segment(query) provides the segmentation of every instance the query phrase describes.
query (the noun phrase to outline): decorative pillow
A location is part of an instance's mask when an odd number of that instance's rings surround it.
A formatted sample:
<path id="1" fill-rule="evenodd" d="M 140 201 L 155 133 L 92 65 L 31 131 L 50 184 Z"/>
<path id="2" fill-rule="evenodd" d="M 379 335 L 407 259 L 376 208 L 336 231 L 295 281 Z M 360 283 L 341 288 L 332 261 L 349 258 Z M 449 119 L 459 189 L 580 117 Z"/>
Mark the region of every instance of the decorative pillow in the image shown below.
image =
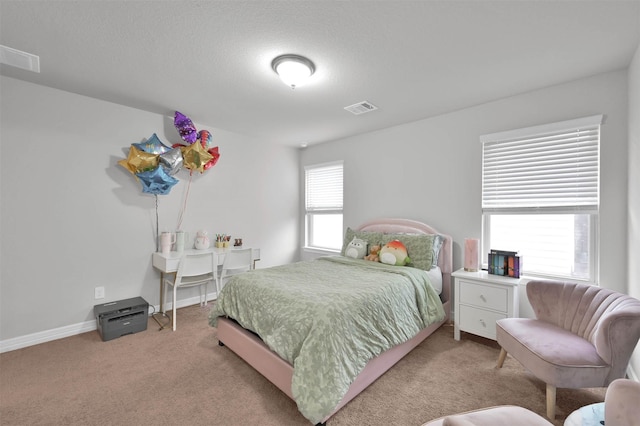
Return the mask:
<path id="1" fill-rule="evenodd" d="M 396 239 L 402 242 L 406 247 L 408 255 L 411 260 L 407 266 L 409 266 L 424 270 L 430 270 L 433 263 L 433 256 L 434 234 L 384 234 L 382 242 L 385 244 Z"/>
<path id="2" fill-rule="evenodd" d="M 439 257 L 439 253 L 445 240 L 445 237 L 439 234 L 434 234 L 433 250 L 432 259 L 432 267 L 438 266 L 437 265 L 437 264 Z"/>
<path id="3" fill-rule="evenodd" d="M 354 237 L 350 243 L 347 246 L 345 253 L 345 257 L 351 257 L 357 259 L 363 259 L 367 254 L 367 247 L 368 243 L 364 240 Z"/>
<path id="4" fill-rule="evenodd" d="M 368 247 L 372 247 L 374 245 L 380 245 L 384 244 L 383 239 L 384 234 L 379 232 L 363 231 L 356 231 L 348 227 L 345 233 L 343 241 L 343 245 L 341 253 L 344 257 L 346 252 L 347 247 L 354 237 L 364 240 L 368 243 Z"/>
<path id="5" fill-rule="evenodd" d="M 380 262 L 386 264 L 398 266 L 404 266 L 412 262 L 408 255 L 407 250 L 404 244 L 400 240 L 394 239 L 383 246 L 379 253 Z"/>

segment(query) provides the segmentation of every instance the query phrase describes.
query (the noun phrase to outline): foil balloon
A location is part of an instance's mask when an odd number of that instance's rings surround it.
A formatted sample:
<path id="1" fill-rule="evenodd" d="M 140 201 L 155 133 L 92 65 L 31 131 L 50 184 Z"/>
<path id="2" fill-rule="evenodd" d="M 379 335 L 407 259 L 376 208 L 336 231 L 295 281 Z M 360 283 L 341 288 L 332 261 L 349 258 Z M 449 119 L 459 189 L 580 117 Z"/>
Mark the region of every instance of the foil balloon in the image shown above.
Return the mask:
<path id="1" fill-rule="evenodd" d="M 204 170 L 207 170 L 212 167 L 216 164 L 220 156 L 218 147 L 213 147 L 215 148 L 212 148 L 207 151 L 212 157 L 212 159 L 207 162 L 204 166 Z"/>
<path id="2" fill-rule="evenodd" d="M 128 156 L 126 160 L 120 160 L 118 164 L 130 171 L 134 175 L 141 172 L 152 170 L 158 166 L 158 155 L 145 152 L 139 149 L 132 144 L 130 148 Z"/>
<path id="3" fill-rule="evenodd" d="M 165 172 L 163 167 L 159 166 L 152 170 L 142 172 L 136 174 L 142 185 L 142 189 L 144 193 L 159 195 L 165 195 L 169 193 L 172 187 L 178 183 L 178 180 L 169 175 Z"/>
<path id="4" fill-rule="evenodd" d="M 159 155 L 159 162 L 161 166 L 165 169 L 165 172 L 171 176 L 175 175 L 183 166 L 184 162 L 183 161 L 182 153 L 180 148 L 174 148 L 164 153 Z"/>
<path id="5" fill-rule="evenodd" d="M 200 171 L 201 173 L 205 170 L 204 167 L 208 162 L 212 160 L 213 156 L 208 152 L 204 149 L 200 143 L 195 143 L 185 147 L 181 148 L 184 164 L 185 167 L 191 170 L 191 174 L 195 170 Z"/>
<path id="6" fill-rule="evenodd" d="M 197 140 L 200 141 L 200 142 L 205 150 L 209 150 L 211 148 L 212 138 L 211 133 L 206 130 L 202 130 L 198 132 L 198 136 Z"/>
<path id="7" fill-rule="evenodd" d="M 145 142 L 141 143 L 134 143 L 133 145 L 140 150 L 148 153 L 157 154 L 162 154 L 172 149 L 163 144 L 160 140 L 155 133 Z"/>
<path id="8" fill-rule="evenodd" d="M 183 140 L 189 144 L 193 144 L 196 140 L 198 135 L 195 126 L 191 120 L 186 116 L 178 111 L 175 111 L 174 121 L 174 125 Z"/>

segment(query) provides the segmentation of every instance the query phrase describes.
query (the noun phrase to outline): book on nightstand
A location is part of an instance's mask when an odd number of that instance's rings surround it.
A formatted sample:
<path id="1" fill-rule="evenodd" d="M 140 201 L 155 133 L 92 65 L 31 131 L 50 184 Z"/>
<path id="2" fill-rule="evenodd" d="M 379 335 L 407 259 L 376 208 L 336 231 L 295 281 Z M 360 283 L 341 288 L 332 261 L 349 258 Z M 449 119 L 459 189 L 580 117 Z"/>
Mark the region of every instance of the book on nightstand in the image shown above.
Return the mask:
<path id="1" fill-rule="evenodd" d="M 488 274 L 507 276 L 519 279 L 522 268 L 522 257 L 518 255 L 518 252 L 511 251 L 497 250 L 491 249 L 488 258 Z"/>

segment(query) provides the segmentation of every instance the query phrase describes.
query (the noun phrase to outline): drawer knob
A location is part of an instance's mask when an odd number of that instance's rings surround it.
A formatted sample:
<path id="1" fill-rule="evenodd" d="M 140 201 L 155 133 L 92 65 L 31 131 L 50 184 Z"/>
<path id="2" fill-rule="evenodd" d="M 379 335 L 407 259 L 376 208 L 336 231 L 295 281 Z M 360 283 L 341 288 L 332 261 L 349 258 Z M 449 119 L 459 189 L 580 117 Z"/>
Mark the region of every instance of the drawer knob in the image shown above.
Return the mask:
<path id="1" fill-rule="evenodd" d="M 479 319 L 479 323 L 484 327 L 486 328 L 486 324 L 484 320 L 483 319 Z"/>
<path id="2" fill-rule="evenodd" d="M 487 301 L 487 300 L 484 295 L 480 294 L 482 295 L 479 296 L 482 301 L 486 303 Z"/>

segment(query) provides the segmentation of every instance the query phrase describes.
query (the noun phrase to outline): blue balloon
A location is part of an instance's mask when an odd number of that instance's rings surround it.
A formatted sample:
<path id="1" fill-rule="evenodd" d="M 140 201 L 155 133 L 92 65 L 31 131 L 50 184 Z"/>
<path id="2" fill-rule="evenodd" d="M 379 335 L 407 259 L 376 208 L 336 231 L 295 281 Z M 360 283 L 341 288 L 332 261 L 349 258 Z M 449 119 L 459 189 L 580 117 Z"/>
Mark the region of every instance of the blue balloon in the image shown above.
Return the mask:
<path id="1" fill-rule="evenodd" d="M 169 193 L 172 187 L 178 183 L 179 181 L 165 172 L 164 167 L 159 166 L 152 170 L 141 172 L 136 174 L 142 185 L 142 189 L 144 193 L 159 195 L 165 195 Z"/>
<path id="2" fill-rule="evenodd" d="M 172 148 L 168 147 L 162 143 L 155 133 L 145 142 L 141 143 L 132 143 L 138 149 L 145 152 L 155 154 L 162 154 L 172 149 Z"/>

